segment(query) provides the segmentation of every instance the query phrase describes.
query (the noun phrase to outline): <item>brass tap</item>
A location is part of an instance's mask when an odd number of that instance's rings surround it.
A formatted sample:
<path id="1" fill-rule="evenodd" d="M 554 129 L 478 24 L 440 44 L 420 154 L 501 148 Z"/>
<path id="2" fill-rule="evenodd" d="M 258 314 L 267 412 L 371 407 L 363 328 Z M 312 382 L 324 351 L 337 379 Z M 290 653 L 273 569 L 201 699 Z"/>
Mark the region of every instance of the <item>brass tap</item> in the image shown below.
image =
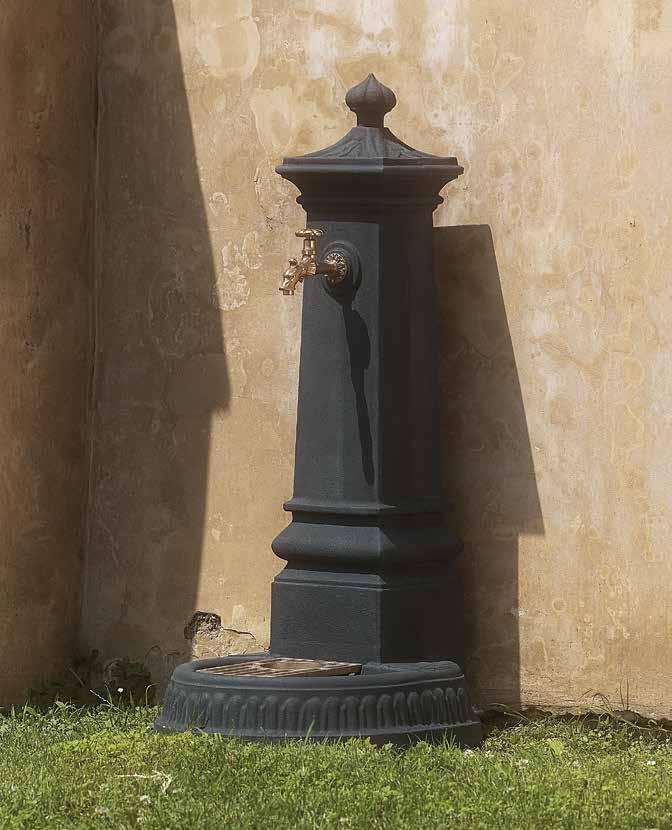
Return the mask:
<path id="1" fill-rule="evenodd" d="M 288 267 L 284 273 L 279 290 L 285 295 L 293 295 L 297 285 L 305 279 L 318 275 L 324 275 L 331 284 L 336 284 L 344 280 L 348 276 L 349 266 L 346 257 L 335 251 L 328 254 L 321 262 L 317 261 L 316 239 L 324 234 L 322 230 L 309 228 L 296 232 L 296 236 L 303 239 L 303 247 L 300 261 L 290 257 Z"/>

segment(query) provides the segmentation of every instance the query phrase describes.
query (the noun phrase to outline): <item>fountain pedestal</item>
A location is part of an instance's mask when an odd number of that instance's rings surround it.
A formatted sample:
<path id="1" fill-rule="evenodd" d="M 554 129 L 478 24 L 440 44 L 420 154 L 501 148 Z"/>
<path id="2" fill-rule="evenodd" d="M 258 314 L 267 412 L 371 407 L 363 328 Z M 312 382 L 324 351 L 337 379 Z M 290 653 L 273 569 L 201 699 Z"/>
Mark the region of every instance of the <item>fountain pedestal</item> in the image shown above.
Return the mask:
<path id="1" fill-rule="evenodd" d="M 336 144 L 318 152 L 284 160 L 276 171 L 297 186 L 309 229 L 316 229 L 317 257 L 292 260 L 281 287 L 287 295 L 302 281 L 304 289 L 294 494 L 284 508 L 292 513 L 292 523 L 273 541 L 273 551 L 288 563 L 272 585 L 271 656 L 359 663 L 360 674 L 338 677 L 253 678 L 214 674 L 212 669 L 242 658 L 195 662 L 176 669 L 158 728 L 184 729 L 187 711 L 203 719 L 205 731 L 275 739 L 293 737 L 334 738 L 355 735 L 395 741 L 450 735 L 467 744 L 478 740 L 481 727 L 470 706 L 462 670 L 462 601 L 453 563 L 462 543 L 441 519 L 437 320 L 432 257 L 433 212 L 441 200 L 439 190 L 463 171 L 455 158 L 434 156 L 411 149 L 383 126 L 384 115 L 397 103 L 393 93 L 371 76 L 348 92 L 346 103 L 357 114 L 357 125 Z M 325 263 L 335 256 L 348 266 L 336 283 Z M 187 710 L 200 693 L 204 711 Z M 297 711 L 291 724 L 281 712 Z"/>

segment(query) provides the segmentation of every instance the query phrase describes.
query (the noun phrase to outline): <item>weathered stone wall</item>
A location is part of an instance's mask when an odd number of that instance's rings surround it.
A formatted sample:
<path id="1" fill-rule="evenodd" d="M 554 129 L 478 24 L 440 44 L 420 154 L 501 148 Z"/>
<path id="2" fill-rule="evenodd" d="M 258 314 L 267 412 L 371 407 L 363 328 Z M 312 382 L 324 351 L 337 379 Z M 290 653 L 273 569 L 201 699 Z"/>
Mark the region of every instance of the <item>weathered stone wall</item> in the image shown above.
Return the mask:
<path id="1" fill-rule="evenodd" d="M 90 364 L 90 285 L 95 89 L 95 44 L 91 4 L 82 0 L 3 0 L 0 10 L 0 382 L 2 393 L 0 424 L 0 704 L 19 700 L 27 688 L 58 675 L 75 648 L 79 608 L 87 464 L 85 433 Z"/>
<path id="2" fill-rule="evenodd" d="M 396 91 L 400 103 L 387 120 L 397 135 L 424 150 L 456 154 L 467 170 L 436 215 L 437 275 L 442 310 L 446 511 L 468 543 L 463 562 L 469 612 L 469 674 L 479 701 L 560 705 L 590 703 L 591 689 L 647 712 L 670 716 L 671 679 L 661 668 L 672 661 L 669 613 L 672 371 L 668 266 L 672 253 L 670 170 L 672 3 L 655 0 L 578 0 L 568 3 L 510 0 L 291 0 L 155 0 L 101 0 L 97 357 L 92 496 L 82 643 L 112 654 L 146 657 L 159 673 L 193 650 L 251 648 L 268 640 L 269 583 L 277 567 L 269 543 L 285 522 L 280 503 L 290 494 L 300 298 L 281 298 L 276 283 L 305 216 L 272 168 L 284 154 L 314 150 L 340 137 L 353 120 L 342 104 L 346 88 L 372 71 Z M 221 617 L 203 616 L 203 631 L 187 641 L 183 630 L 196 610 Z"/>

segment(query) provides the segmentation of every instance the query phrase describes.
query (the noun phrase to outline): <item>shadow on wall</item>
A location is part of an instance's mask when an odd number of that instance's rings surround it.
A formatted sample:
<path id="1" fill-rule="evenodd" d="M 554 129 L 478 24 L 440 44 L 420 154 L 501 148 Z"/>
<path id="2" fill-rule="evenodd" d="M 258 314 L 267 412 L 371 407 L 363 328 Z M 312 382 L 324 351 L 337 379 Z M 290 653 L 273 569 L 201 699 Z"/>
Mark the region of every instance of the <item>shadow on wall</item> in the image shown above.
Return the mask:
<path id="1" fill-rule="evenodd" d="M 104 656 L 127 656 L 145 660 L 155 676 L 162 677 L 190 653 L 183 629 L 195 609 L 204 528 L 211 416 L 228 406 L 229 388 L 220 312 L 216 298 L 216 276 L 200 183 L 172 1 L 102 0 L 99 5 L 100 61 L 99 166 L 97 232 L 96 366 L 95 370 L 91 484 L 86 581 L 81 637 L 83 649 L 98 648 Z"/>
<path id="2" fill-rule="evenodd" d="M 518 587 L 518 535 L 545 533 L 527 425 L 490 227 L 484 225 L 435 228 L 435 265 L 440 321 L 440 377 L 442 404 L 442 441 L 444 501 L 447 520 L 463 539 L 462 572 L 465 592 L 466 670 L 473 696 L 480 705 L 519 703 L 520 697 L 520 665 Z"/>

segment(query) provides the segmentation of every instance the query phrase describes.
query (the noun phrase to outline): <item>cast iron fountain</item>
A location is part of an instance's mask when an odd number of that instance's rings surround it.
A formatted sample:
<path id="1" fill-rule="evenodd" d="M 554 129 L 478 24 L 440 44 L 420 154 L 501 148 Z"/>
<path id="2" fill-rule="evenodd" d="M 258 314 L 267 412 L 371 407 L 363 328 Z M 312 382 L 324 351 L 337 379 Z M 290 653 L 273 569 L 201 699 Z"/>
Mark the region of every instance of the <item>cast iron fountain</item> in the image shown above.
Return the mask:
<path id="1" fill-rule="evenodd" d="M 365 735 L 380 743 L 452 736 L 463 745 L 478 742 L 482 730 L 469 701 L 461 664 L 461 597 L 453 563 L 462 546 L 457 536 L 442 523 L 438 413 L 437 328 L 432 257 L 432 213 L 441 202 L 440 189 L 463 172 L 454 157 L 437 157 L 410 148 L 383 126 L 384 115 L 396 105 L 395 94 L 371 75 L 347 93 L 346 104 L 357 116 L 357 125 L 332 147 L 299 157 L 286 158 L 276 171 L 302 192 L 297 200 L 308 214 L 301 259 L 291 259 L 279 289 L 287 296 L 304 284 L 294 495 L 285 505 L 293 520 L 271 545 L 286 564 L 272 586 L 271 642 L 269 654 L 198 660 L 175 669 L 156 728 L 163 731 L 200 730 L 251 739 L 282 740 L 293 738 L 331 739 Z"/>

